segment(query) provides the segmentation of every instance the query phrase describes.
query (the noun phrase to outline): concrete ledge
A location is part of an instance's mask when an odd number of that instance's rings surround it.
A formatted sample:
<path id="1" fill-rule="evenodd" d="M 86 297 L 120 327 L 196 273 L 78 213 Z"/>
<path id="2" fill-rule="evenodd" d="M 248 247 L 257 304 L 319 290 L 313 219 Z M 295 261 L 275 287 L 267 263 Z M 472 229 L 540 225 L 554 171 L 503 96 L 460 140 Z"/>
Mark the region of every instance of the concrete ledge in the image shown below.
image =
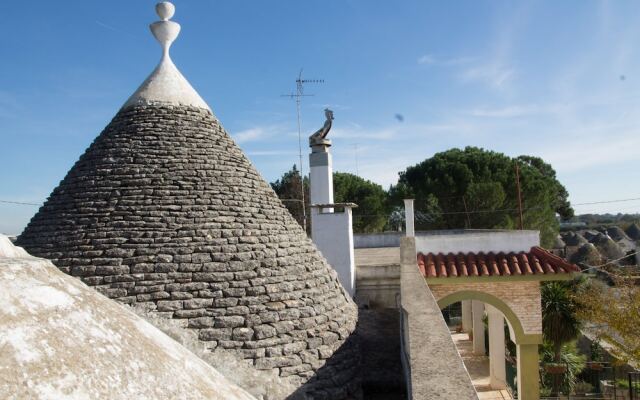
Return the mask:
<path id="1" fill-rule="evenodd" d="M 400 264 L 382 264 L 380 265 L 368 265 L 356 267 L 356 281 L 357 295 L 362 298 L 366 298 L 372 308 L 397 308 L 396 296 L 400 291 Z"/>
<path id="2" fill-rule="evenodd" d="M 416 264 L 415 238 L 402 237 L 400 241 L 401 249 L 401 295 L 403 354 L 408 389 L 411 399 L 445 399 L 450 400 L 479 399 L 466 369 L 451 338 L 450 333 L 439 308 Z"/>

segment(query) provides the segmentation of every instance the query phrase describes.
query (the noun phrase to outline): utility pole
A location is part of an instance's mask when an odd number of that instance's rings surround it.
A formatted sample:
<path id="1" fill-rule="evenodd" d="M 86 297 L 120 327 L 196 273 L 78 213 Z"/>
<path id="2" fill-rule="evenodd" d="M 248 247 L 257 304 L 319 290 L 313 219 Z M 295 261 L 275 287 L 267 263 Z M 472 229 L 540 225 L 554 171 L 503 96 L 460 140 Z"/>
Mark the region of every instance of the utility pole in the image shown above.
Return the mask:
<path id="1" fill-rule="evenodd" d="M 304 180 L 305 175 L 304 172 L 304 168 L 302 152 L 301 118 L 300 107 L 302 97 L 309 97 L 314 95 L 312 94 L 304 94 L 304 83 L 323 83 L 325 80 L 317 79 L 302 79 L 302 73 L 303 69 L 301 69 L 298 77 L 296 80 L 296 93 L 293 93 L 285 95 L 281 95 L 281 97 L 288 97 L 295 99 L 296 105 L 298 134 L 299 156 L 299 160 L 301 180 L 302 217 L 303 221 L 303 228 L 306 232 L 307 224 L 307 220 L 305 203 Z"/>
<path id="2" fill-rule="evenodd" d="M 466 219 L 466 228 L 468 229 L 472 228 L 471 227 L 470 219 L 466 202 L 465 196 L 462 196 L 463 203 L 465 211 Z"/>
<path id="3" fill-rule="evenodd" d="M 515 167 L 516 178 L 516 182 L 518 201 L 519 218 L 520 226 L 520 230 L 524 229 L 523 215 L 522 198 L 520 180 L 519 169 L 519 165 L 517 161 Z"/>

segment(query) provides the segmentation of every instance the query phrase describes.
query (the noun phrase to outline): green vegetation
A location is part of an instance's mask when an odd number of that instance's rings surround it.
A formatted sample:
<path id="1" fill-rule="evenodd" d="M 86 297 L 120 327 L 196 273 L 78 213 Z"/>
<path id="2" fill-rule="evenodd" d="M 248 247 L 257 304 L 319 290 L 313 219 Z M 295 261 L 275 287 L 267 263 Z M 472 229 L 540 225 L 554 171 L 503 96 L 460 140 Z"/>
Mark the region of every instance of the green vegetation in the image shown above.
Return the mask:
<path id="1" fill-rule="evenodd" d="M 558 231 L 556 212 L 564 219 L 573 218 L 573 211 L 569 203 L 567 190 L 560 184 L 552 167 L 539 158 L 528 156 L 512 158 L 500 153 L 473 147 L 454 149 L 439 153 L 399 173 L 399 182 L 386 191 L 379 185 L 351 174 L 338 172 L 334 173 L 335 202 L 353 202 L 359 206 L 354 211 L 354 232 L 377 232 L 396 228 L 403 225 L 402 207 L 404 198 L 416 198 L 416 229 L 515 229 L 519 227 L 518 196 L 516 170 L 518 165 L 522 199 L 524 229 L 540 229 L 543 246 L 552 244 Z M 295 166 L 271 185 L 297 220 L 302 223 L 301 178 Z M 308 194 L 308 179 L 305 178 L 304 185 Z"/>
<path id="2" fill-rule="evenodd" d="M 337 203 L 346 202 L 351 202 L 355 203 L 359 206 L 353 210 L 353 226 L 354 232 L 363 233 L 383 231 L 387 223 L 388 209 L 387 192 L 379 185 L 349 173 L 344 173 L 336 172 L 333 177 L 334 181 L 334 198 Z"/>
<path id="3" fill-rule="evenodd" d="M 303 226 L 303 217 L 302 192 L 301 188 L 302 182 L 300 173 L 295 164 L 290 170 L 284 173 L 282 177 L 274 182 L 270 183 L 271 187 L 282 201 L 285 206 L 300 225 Z M 305 199 L 304 204 L 306 211 L 308 217 L 309 214 L 309 181 L 306 177 L 304 180 Z M 307 233 L 310 233 L 310 218 L 307 218 Z"/>
<path id="4" fill-rule="evenodd" d="M 428 159 L 401 172 L 398 184 L 389 190 L 395 206 L 402 198 L 412 197 L 416 199 L 416 210 L 433 216 L 433 222 L 416 226 L 421 229 L 494 228 L 514 229 L 519 226 L 517 181 L 516 176 L 516 164 L 519 168 L 522 199 L 524 229 L 540 229 L 543 246 L 551 244 L 558 232 L 558 224 L 555 217 L 556 212 L 564 219 L 573 217 L 573 211 L 569 204 L 567 191 L 558 181 L 552 167 L 538 157 L 522 156 L 514 159 L 503 154 L 474 147 L 454 149 L 439 153 Z"/>
<path id="5" fill-rule="evenodd" d="M 575 392 L 578 376 L 586 366 L 586 356 L 579 354 L 575 341 L 573 341 L 563 344 L 559 351 L 553 343 L 545 341 L 541 348 L 540 359 L 544 365 L 552 365 L 556 363 L 566 368 L 562 374 L 556 374 L 543 371 L 542 378 L 542 392 L 548 396 L 560 393 L 567 395 Z"/>
<path id="6" fill-rule="evenodd" d="M 554 395 L 558 393 L 569 394 L 574 391 L 580 373 L 586 366 L 586 357 L 579 354 L 576 345 L 576 340 L 580 334 L 581 322 L 578 317 L 578 304 L 576 296 L 578 289 L 583 283 L 582 281 L 572 281 L 570 282 L 549 282 L 541 285 L 542 325 L 544 343 L 541 348 L 540 359 L 545 366 L 542 377 L 543 390 L 551 390 L 550 394 Z M 560 371 L 553 371 L 549 368 L 559 367 Z"/>
<path id="7" fill-rule="evenodd" d="M 541 285 L 542 323 L 543 336 L 553 347 L 554 355 L 553 360 L 561 363 L 562 349 L 565 344 L 576 339 L 580 333 L 581 322 L 578 318 L 576 300 L 571 287 L 572 283 L 558 282 L 549 282 Z"/>
<path id="8" fill-rule="evenodd" d="M 611 352 L 620 362 L 640 365 L 640 336 L 637 329 L 640 325 L 640 287 L 637 283 L 637 276 L 631 276 L 619 269 L 611 269 L 607 273 L 614 286 L 610 286 L 597 279 L 590 279 L 588 284 L 583 287 L 578 298 L 580 305 L 580 318 L 594 324 L 598 337 L 612 346 Z"/>
<path id="9" fill-rule="evenodd" d="M 352 174 L 336 172 L 334 176 L 334 202 L 350 202 L 359 205 L 353 211 L 353 226 L 354 232 L 378 232 L 384 230 L 389 214 L 388 210 L 387 193 L 381 186 Z M 271 186 L 286 207 L 298 222 L 302 225 L 303 218 L 302 207 L 301 180 L 300 173 L 295 164 L 289 171 L 285 172 L 281 178 L 271 183 Z M 309 203 L 309 180 L 305 177 L 304 182 L 308 233 L 310 232 Z"/>

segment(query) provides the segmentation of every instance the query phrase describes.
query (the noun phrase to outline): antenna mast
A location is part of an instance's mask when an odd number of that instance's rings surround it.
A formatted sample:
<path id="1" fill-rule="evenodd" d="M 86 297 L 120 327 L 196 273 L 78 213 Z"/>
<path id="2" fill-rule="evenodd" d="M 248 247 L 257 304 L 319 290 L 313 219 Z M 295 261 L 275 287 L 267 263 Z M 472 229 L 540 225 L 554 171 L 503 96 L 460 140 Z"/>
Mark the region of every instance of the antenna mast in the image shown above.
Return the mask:
<path id="1" fill-rule="evenodd" d="M 306 233 L 307 227 L 307 220 L 305 202 L 304 179 L 305 178 L 302 151 L 301 119 L 300 106 L 302 97 L 310 97 L 314 94 L 304 94 L 304 83 L 324 83 L 324 80 L 320 79 L 302 79 L 302 73 L 303 69 L 301 69 L 298 77 L 296 80 L 296 93 L 292 93 L 287 95 L 280 95 L 283 97 L 288 97 L 295 99 L 297 116 L 298 137 L 299 153 L 299 160 L 301 180 L 302 218 L 303 216 L 303 228 Z"/>

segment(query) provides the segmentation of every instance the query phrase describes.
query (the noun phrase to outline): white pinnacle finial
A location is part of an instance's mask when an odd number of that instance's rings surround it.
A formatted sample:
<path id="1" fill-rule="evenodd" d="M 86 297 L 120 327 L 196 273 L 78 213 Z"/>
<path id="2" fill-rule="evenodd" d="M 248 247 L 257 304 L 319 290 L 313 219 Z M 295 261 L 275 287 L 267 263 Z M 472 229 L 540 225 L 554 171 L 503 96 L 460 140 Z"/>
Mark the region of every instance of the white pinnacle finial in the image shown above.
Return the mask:
<path id="1" fill-rule="evenodd" d="M 161 2 L 156 5 L 156 11 L 157 15 L 164 21 L 167 21 L 172 18 L 175 13 L 175 6 L 171 3 L 167 1 L 163 1 L 165 2 Z"/>
<path id="2" fill-rule="evenodd" d="M 175 40 L 179 34 L 181 28 L 179 24 L 169 20 L 175 14 L 175 7 L 172 3 L 165 1 L 166 2 L 161 2 L 156 5 L 156 11 L 161 20 L 151 24 L 150 28 L 154 36 L 162 46 L 164 56 L 169 56 L 169 49 L 171 45 Z"/>
<path id="3" fill-rule="evenodd" d="M 159 64 L 152 73 L 124 105 L 124 107 L 143 104 L 172 104 L 193 106 L 206 109 L 210 111 L 209 107 L 179 71 L 172 61 L 169 54 L 169 48 L 178 36 L 181 29 L 179 24 L 170 20 L 175 12 L 175 7 L 171 2 L 163 1 L 157 4 L 155 8 L 157 14 L 161 20 L 150 24 L 150 30 L 162 47 L 163 54 Z"/>

